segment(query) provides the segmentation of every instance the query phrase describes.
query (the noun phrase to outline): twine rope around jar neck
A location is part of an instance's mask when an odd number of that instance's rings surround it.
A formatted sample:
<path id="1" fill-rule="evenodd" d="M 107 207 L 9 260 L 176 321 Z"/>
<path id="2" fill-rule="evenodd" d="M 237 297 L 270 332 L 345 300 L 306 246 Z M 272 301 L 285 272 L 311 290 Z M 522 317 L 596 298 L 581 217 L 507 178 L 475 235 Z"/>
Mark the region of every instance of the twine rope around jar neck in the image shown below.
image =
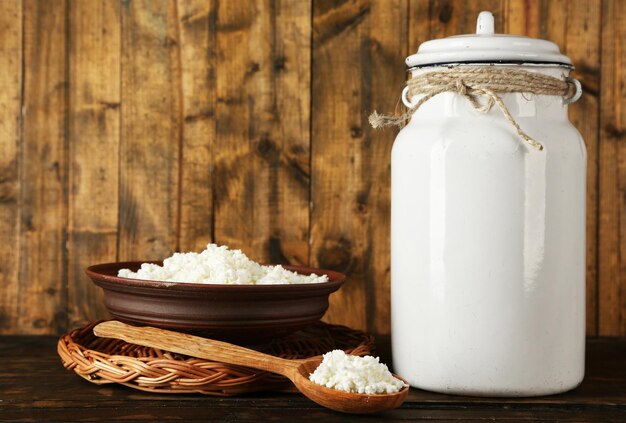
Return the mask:
<path id="1" fill-rule="evenodd" d="M 381 115 L 375 111 L 369 116 L 369 121 L 373 128 L 378 128 L 395 125 L 401 127 L 405 126 L 413 114 L 425 103 L 432 98 L 444 92 L 451 92 L 456 93 L 468 99 L 474 110 L 481 113 L 488 113 L 496 104 L 506 119 L 515 129 L 520 138 L 537 150 L 543 150 L 543 145 L 523 131 L 502 100 L 499 93 L 530 93 L 540 95 L 550 95 L 562 97 L 566 105 L 579 99 L 581 93 L 580 84 L 577 80 L 568 77 L 564 80 L 551 76 L 519 69 L 502 68 L 491 66 L 460 66 L 439 71 L 429 72 L 415 76 L 408 81 L 406 88 L 409 100 L 416 95 L 423 94 L 421 98 L 403 113 L 399 115 Z M 481 105 L 481 98 L 487 100 Z"/>

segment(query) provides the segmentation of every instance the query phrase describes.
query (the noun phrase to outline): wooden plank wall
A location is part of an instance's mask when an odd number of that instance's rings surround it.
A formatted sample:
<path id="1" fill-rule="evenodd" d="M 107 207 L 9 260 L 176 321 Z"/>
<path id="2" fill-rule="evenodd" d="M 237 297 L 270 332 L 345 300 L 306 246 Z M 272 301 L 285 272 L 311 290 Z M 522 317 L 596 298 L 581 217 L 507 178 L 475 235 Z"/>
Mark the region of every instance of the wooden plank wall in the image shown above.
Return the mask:
<path id="1" fill-rule="evenodd" d="M 9 0 L 0 3 L 0 258 L 0 333 L 49 334 L 105 316 L 100 293 L 83 274 L 83 268 L 93 262 L 158 258 L 180 250 L 199 250 L 212 241 L 240 248 L 256 260 L 329 267 L 351 275 L 343 290 L 332 297 L 328 320 L 381 333 L 389 333 L 389 164 L 395 130 L 373 131 L 366 122 L 371 110 L 394 110 L 405 77 L 404 58 L 426 39 L 473 32 L 478 11 L 493 10 L 498 31 L 551 39 L 574 61 L 586 95 L 570 109 L 570 117 L 586 139 L 589 154 L 588 193 L 587 333 L 591 335 L 626 335 L 626 71 L 626 3 L 618 0 L 344 0 L 242 0 L 238 1 L 198 0 Z"/>

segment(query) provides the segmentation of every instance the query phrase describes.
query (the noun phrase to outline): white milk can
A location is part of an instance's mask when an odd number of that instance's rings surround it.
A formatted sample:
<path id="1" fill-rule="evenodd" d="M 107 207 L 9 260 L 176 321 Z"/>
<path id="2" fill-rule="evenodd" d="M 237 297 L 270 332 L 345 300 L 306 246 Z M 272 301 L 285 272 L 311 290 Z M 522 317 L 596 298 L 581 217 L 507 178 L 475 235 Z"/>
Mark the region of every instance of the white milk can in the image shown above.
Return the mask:
<path id="1" fill-rule="evenodd" d="M 519 36 L 494 34 L 493 14 L 483 11 L 478 18 L 477 33 L 424 42 L 407 61 L 411 75 L 402 97 L 410 112 L 402 117 L 410 121 L 397 135 L 392 152 L 392 195 L 391 274 L 393 367 L 414 387 L 446 393 L 498 396 L 531 396 L 564 392 L 579 385 L 584 375 L 585 312 L 585 234 L 586 148 L 581 136 L 568 120 L 567 105 L 581 96 L 580 83 L 568 77 L 573 65 L 552 42 Z"/>

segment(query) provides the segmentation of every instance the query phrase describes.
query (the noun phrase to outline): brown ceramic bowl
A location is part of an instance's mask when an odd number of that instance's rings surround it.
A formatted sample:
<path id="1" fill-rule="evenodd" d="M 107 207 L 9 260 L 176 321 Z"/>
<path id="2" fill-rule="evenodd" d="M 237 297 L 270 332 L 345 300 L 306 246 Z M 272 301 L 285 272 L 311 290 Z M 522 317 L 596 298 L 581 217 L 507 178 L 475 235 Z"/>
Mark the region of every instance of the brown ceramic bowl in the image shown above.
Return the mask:
<path id="1" fill-rule="evenodd" d="M 345 279 L 345 275 L 335 271 L 284 265 L 286 269 L 302 274 L 327 274 L 329 282 L 321 283 L 281 285 L 234 285 L 167 282 L 124 278 L 117 276 L 119 269 L 126 268 L 136 271 L 143 262 L 120 262 L 94 265 L 87 268 L 86 273 L 104 292 L 104 304 L 114 319 L 137 325 L 147 325 L 167 329 L 198 333 L 216 339 L 247 344 L 262 343 L 303 328 L 319 320 L 327 310 L 329 295 L 339 289 Z M 163 264 L 155 261 L 150 263 Z"/>

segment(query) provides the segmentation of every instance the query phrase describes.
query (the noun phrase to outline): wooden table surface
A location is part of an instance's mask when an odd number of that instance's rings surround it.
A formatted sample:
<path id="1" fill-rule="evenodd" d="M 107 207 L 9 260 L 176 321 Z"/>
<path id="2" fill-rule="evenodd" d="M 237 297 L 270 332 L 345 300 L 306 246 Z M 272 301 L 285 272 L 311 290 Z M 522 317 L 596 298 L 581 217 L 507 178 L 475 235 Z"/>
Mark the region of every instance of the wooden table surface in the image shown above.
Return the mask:
<path id="1" fill-rule="evenodd" d="M 589 339 L 587 353 L 587 376 L 580 387 L 568 393 L 552 396 L 524 399 L 475 398 L 443 395 L 412 389 L 405 404 L 400 408 L 383 414 L 371 416 L 348 416 L 321 408 L 301 395 L 282 393 L 267 393 L 225 398 L 196 395 L 170 395 L 145 393 L 117 385 L 98 386 L 90 383 L 63 368 L 56 351 L 56 338 L 47 336 L 0 336 L 0 421 L 194 421 L 322 421 L 326 422 L 363 420 L 406 421 L 431 420 L 442 421 L 508 421 L 626 422 L 626 338 L 611 338 Z M 388 338 L 380 337 L 377 345 L 384 360 L 388 360 L 389 344 Z"/>

